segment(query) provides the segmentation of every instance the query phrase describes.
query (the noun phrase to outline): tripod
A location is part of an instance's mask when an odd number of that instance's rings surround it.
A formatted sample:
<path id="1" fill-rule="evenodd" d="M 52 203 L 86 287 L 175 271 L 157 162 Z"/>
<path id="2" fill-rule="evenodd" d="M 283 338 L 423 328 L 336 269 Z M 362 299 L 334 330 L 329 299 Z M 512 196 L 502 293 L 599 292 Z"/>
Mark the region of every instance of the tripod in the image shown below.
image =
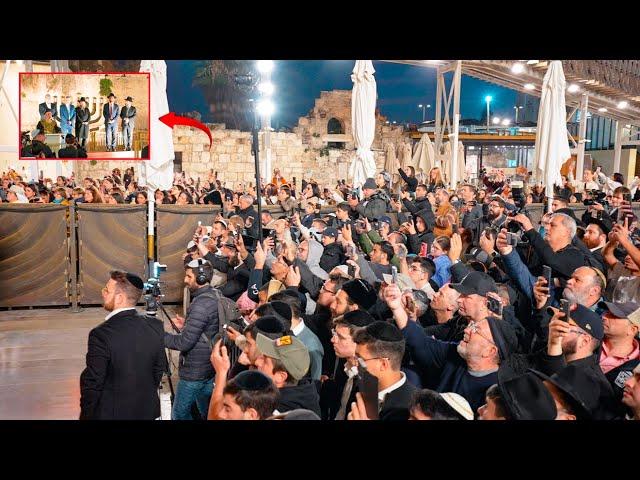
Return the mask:
<path id="1" fill-rule="evenodd" d="M 153 295 L 145 296 L 147 307 L 145 314 L 153 317 L 157 317 L 158 307 L 168 320 L 171 326 L 176 333 L 180 333 L 180 331 L 171 318 L 159 298 Z M 167 368 L 166 375 L 170 390 L 171 396 L 171 402 L 173 403 L 175 396 L 174 386 L 171 377 L 171 359 L 169 349 L 165 348 L 165 353 L 167 361 Z"/>

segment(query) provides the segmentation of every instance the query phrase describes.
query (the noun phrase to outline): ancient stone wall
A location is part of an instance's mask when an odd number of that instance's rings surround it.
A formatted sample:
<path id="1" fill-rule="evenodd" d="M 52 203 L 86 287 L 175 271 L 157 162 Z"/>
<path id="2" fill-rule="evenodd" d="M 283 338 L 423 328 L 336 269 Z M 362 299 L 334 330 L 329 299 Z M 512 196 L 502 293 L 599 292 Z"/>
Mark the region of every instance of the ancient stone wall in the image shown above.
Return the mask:
<path id="1" fill-rule="evenodd" d="M 314 179 L 324 185 L 334 185 L 341 179 L 348 179 L 349 166 L 355 156 L 351 124 L 351 91 L 322 92 L 309 116 L 301 118 L 293 133 L 271 132 L 271 168 L 279 168 L 286 180 Z M 210 150 L 208 137 L 201 131 L 188 127 L 178 126 L 173 129 L 174 149 L 182 154 L 182 170 L 195 179 L 199 176 L 203 179 L 211 169 L 218 172 L 218 177 L 230 187 L 236 182 L 255 182 L 255 170 L 251 142 L 251 133 L 227 129 L 222 124 L 208 124 L 213 136 L 213 143 Z M 377 115 L 376 132 L 372 147 L 378 171 L 382 170 L 385 162 L 384 145 L 389 142 L 398 145 L 406 140 L 402 126 L 387 125 L 385 116 Z M 99 162 L 94 167 L 88 162 L 80 162 L 78 169 L 82 176 L 103 176 L 117 166 L 124 170 L 122 161 Z M 336 137 L 327 136 L 327 123 L 332 118 L 337 118 L 344 126 L 345 149 L 327 148 L 328 141 L 335 141 Z M 264 132 L 259 133 L 261 159 L 264 151 Z M 272 172 L 262 172 L 263 177 L 270 181 Z"/>

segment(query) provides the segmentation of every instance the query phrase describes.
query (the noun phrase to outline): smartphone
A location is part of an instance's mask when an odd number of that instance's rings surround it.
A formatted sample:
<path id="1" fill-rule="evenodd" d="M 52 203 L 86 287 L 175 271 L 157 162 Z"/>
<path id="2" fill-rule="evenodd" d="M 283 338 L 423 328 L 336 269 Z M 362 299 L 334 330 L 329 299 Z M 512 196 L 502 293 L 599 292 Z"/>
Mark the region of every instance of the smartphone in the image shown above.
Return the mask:
<path id="1" fill-rule="evenodd" d="M 419 256 L 424 258 L 428 256 L 429 254 L 429 244 L 425 242 L 421 242 L 421 246 Z"/>
<path id="2" fill-rule="evenodd" d="M 353 246 L 349 244 L 345 248 L 345 255 L 348 259 L 352 259 L 354 255 L 353 250 Z"/>
<path id="3" fill-rule="evenodd" d="M 568 323 L 570 319 L 570 304 L 569 300 L 564 299 L 560 299 L 560 309 L 565 315 L 563 322 L 564 321 Z"/>
<path id="4" fill-rule="evenodd" d="M 458 231 L 458 225 L 454 223 L 453 225 L 452 223 L 452 233 L 457 233 Z"/>
<path id="5" fill-rule="evenodd" d="M 488 310 L 496 315 L 501 316 L 503 308 L 502 303 L 501 301 L 497 299 L 487 295 L 487 306 Z"/>
<path id="6" fill-rule="evenodd" d="M 397 284 L 397 278 L 398 274 L 397 267 L 393 266 L 392 267 L 392 273 L 393 283 L 396 284 Z"/>
<path id="7" fill-rule="evenodd" d="M 552 270 L 549 266 L 543 265 L 543 276 L 547 282 L 547 287 L 551 288 L 551 280 Z"/>
<path id="8" fill-rule="evenodd" d="M 358 368 L 357 382 L 358 390 L 361 394 L 364 400 L 366 413 L 368 418 L 374 420 L 378 420 L 378 379 L 367 370 L 365 361 L 361 358 L 357 358 L 359 363 Z"/>

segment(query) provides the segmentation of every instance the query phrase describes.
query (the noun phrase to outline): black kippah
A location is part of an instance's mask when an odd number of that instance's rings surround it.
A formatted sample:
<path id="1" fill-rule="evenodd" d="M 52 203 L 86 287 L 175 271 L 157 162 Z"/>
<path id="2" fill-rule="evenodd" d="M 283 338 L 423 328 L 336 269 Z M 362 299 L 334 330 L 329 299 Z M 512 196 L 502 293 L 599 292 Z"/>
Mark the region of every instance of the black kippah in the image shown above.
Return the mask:
<path id="1" fill-rule="evenodd" d="M 287 303 L 280 301 L 273 301 L 269 302 L 277 314 L 281 316 L 290 322 L 292 318 L 292 312 L 291 308 Z"/>
<path id="2" fill-rule="evenodd" d="M 268 315 L 260 318 L 255 321 L 255 325 L 257 330 L 262 333 L 263 332 L 266 334 L 283 334 L 286 330 L 285 325 L 276 317 L 272 315 Z"/>
<path id="3" fill-rule="evenodd" d="M 396 326 L 384 321 L 375 321 L 366 327 L 367 333 L 378 340 L 392 342 L 404 341 L 404 338 L 400 330 Z"/>
<path id="4" fill-rule="evenodd" d="M 242 389 L 252 391 L 259 391 L 268 389 L 272 384 L 271 380 L 263 373 L 257 370 L 246 370 L 235 376 L 232 381 Z"/>
<path id="5" fill-rule="evenodd" d="M 130 273 L 126 273 L 126 279 L 136 288 L 140 290 L 144 290 L 144 283 L 142 279 L 136 275 Z"/>
<path id="6" fill-rule="evenodd" d="M 376 320 L 367 312 L 362 310 L 356 310 L 345 313 L 343 317 L 344 321 L 349 324 L 358 327 L 365 327 L 370 324 Z"/>

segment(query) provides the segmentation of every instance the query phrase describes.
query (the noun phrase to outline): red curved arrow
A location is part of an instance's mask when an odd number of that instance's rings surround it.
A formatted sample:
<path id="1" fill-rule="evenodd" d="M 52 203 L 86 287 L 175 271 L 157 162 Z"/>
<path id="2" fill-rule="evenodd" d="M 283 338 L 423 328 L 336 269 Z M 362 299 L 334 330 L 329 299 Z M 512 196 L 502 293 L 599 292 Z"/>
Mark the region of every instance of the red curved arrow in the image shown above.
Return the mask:
<path id="1" fill-rule="evenodd" d="M 175 125 L 184 125 L 193 127 L 201 130 L 206 133 L 209 138 L 210 142 L 210 150 L 212 145 L 212 136 L 210 131 L 208 127 L 202 123 L 194 119 L 186 117 L 176 115 L 172 112 L 170 112 L 158 118 L 160 121 L 168 126 L 173 129 Z"/>

